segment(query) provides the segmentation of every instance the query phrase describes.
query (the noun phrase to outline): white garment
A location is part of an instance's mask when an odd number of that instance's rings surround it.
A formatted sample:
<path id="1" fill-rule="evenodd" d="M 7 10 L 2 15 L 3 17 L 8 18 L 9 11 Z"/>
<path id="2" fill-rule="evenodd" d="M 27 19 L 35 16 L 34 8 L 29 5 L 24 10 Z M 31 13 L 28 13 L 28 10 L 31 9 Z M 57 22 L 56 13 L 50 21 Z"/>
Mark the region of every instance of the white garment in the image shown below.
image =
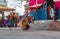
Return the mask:
<path id="1" fill-rule="evenodd" d="M 18 12 L 20 17 L 21 16 L 22 16 L 26 14 L 25 12 L 25 8 L 24 5 L 26 5 L 26 1 L 23 1 L 21 7 L 16 7 L 16 12 Z"/>
<path id="2" fill-rule="evenodd" d="M 22 2 L 21 11 L 21 16 L 27 14 L 25 13 L 25 9 L 24 5 L 26 5 L 26 1 L 24 1 Z"/>
<path id="3" fill-rule="evenodd" d="M 54 10 L 55 9 L 51 8 L 50 13 L 51 18 L 55 17 L 54 16 Z"/>

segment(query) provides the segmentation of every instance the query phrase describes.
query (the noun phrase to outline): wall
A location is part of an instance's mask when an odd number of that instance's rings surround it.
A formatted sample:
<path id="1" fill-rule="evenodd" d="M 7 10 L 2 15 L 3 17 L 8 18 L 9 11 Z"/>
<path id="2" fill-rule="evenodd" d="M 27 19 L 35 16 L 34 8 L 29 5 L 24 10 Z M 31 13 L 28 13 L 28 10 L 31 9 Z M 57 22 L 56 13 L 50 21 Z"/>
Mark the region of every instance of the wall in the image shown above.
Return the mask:
<path id="1" fill-rule="evenodd" d="M 60 8 L 58 11 L 58 19 L 60 19 Z"/>

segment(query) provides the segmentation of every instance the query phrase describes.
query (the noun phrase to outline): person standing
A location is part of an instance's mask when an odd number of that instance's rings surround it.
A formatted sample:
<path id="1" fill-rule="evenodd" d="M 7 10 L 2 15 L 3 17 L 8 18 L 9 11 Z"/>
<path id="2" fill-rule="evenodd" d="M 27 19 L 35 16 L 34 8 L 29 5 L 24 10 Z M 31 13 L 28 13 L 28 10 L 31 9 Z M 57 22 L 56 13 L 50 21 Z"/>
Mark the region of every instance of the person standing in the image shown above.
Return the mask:
<path id="1" fill-rule="evenodd" d="M 58 18 L 58 9 L 54 4 L 54 12 L 55 10 L 54 15 L 54 20 L 55 22 Z"/>
<path id="2" fill-rule="evenodd" d="M 48 11 L 47 15 L 49 20 L 51 19 L 50 14 L 50 6 L 49 4 L 48 8 L 47 12 Z"/>
<path id="3" fill-rule="evenodd" d="M 49 14 L 52 19 L 54 20 L 54 7 L 53 9 L 52 5 L 50 5 L 50 14 Z"/>
<path id="4" fill-rule="evenodd" d="M 15 20 L 14 15 L 13 11 L 12 13 L 11 11 L 9 19 L 8 27 L 14 27 Z"/>

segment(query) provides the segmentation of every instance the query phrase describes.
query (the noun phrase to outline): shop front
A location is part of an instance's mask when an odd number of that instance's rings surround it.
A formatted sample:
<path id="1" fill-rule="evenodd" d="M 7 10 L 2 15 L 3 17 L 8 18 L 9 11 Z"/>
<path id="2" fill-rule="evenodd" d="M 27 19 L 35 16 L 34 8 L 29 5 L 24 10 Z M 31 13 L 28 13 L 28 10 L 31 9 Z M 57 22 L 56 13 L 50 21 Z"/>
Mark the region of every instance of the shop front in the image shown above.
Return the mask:
<path id="1" fill-rule="evenodd" d="M 54 18 L 56 20 L 60 19 L 60 0 L 45 0 L 46 1 L 46 3 L 44 3 L 42 2 L 44 4 L 41 5 L 36 9 L 37 11 L 34 11 L 34 9 L 33 8 L 31 10 L 33 10 L 30 12 L 30 16 L 32 16 L 34 18 L 34 20 L 53 20 Z M 33 3 L 30 5 L 31 7 L 37 7 L 38 5 L 36 5 L 36 1 L 34 0 Z M 50 12 L 51 10 L 49 11 L 49 6 L 51 6 L 53 9 L 52 12 L 53 14 L 50 15 Z M 35 1 L 35 2 L 34 1 Z M 41 1 L 40 2 L 41 2 Z"/>
<path id="2" fill-rule="evenodd" d="M 34 19 L 35 20 L 47 20 L 47 11 L 46 4 L 43 5 L 43 6 L 38 9 L 36 10 L 38 11 L 31 11 L 30 13 L 30 17 L 31 15 Z"/>
<path id="3" fill-rule="evenodd" d="M 30 17 L 31 15 L 34 19 L 35 20 L 47 20 L 47 7 L 46 0 L 38 0 L 40 1 L 34 0 L 35 1 L 30 0 L 30 1 L 29 5 L 31 9 L 32 8 L 31 10 L 30 8 Z M 34 8 L 35 6 L 35 10 Z M 33 2 L 33 3 L 32 4 L 32 2 Z"/>

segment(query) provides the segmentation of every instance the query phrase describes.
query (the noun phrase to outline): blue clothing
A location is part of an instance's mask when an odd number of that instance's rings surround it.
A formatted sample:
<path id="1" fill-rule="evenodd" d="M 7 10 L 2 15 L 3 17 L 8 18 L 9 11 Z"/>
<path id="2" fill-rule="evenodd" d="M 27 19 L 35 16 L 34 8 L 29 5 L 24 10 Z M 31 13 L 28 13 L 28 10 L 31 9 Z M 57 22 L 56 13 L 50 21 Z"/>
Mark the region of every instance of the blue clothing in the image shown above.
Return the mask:
<path id="1" fill-rule="evenodd" d="M 8 26 L 10 27 L 14 27 L 15 20 L 13 16 L 12 20 L 9 21 Z"/>

